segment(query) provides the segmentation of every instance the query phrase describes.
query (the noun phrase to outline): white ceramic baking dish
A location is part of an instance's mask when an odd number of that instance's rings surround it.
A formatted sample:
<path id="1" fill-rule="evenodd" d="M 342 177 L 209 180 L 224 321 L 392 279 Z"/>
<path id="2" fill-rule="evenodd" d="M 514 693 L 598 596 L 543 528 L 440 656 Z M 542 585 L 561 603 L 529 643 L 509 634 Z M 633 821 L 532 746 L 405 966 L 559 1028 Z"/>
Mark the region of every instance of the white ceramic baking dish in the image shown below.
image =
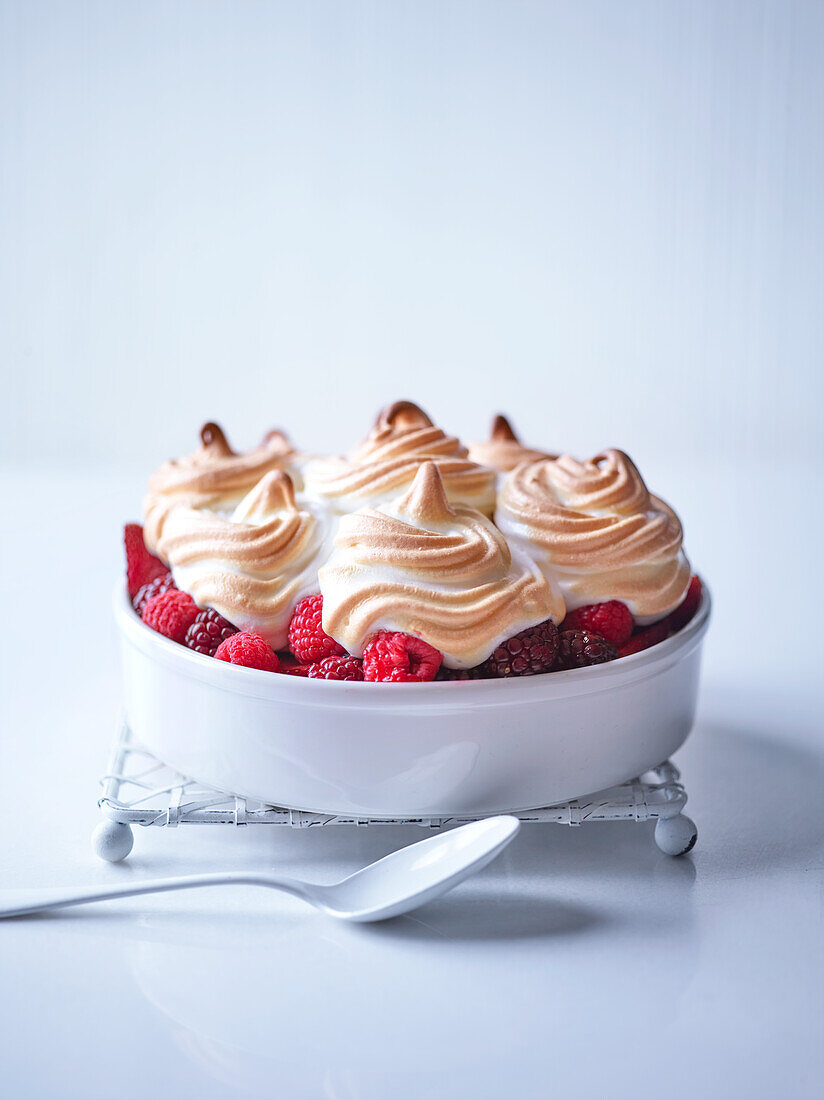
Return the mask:
<path id="1" fill-rule="evenodd" d="M 195 653 L 152 632 L 137 617 L 121 584 L 115 593 L 115 612 L 122 639 L 125 714 L 136 739 L 161 759 L 190 776 L 219 789 L 282 806 L 324 813 L 385 817 L 493 813 L 524 810 L 560 802 L 623 782 L 666 760 L 682 745 L 694 723 L 702 643 L 711 613 L 707 590 L 695 618 L 675 636 L 644 652 L 602 666 L 502 681 L 383 684 L 318 681 L 237 667 Z"/>

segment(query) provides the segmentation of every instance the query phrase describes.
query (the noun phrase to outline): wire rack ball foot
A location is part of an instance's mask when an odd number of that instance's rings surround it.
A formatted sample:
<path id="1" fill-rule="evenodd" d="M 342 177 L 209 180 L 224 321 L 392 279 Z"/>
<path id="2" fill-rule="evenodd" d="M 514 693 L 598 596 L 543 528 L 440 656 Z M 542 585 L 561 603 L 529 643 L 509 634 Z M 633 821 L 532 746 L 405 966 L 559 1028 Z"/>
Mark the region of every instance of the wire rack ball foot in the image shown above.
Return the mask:
<path id="1" fill-rule="evenodd" d="M 659 849 L 664 853 L 671 856 L 678 856 L 687 854 L 694 847 L 697 840 L 697 828 L 694 822 L 687 816 L 682 814 L 667 818 L 659 818 L 655 826 L 654 839 Z"/>
<path id="2" fill-rule="evenodd" d="M 133 848 L 133 833 L 129 825 L 115 821 L 107 820 L 97 825 L 92 834 L 92 844 L 95 854 L 105 861 L 114 863 L 121 861 L 127 857 Z"/>

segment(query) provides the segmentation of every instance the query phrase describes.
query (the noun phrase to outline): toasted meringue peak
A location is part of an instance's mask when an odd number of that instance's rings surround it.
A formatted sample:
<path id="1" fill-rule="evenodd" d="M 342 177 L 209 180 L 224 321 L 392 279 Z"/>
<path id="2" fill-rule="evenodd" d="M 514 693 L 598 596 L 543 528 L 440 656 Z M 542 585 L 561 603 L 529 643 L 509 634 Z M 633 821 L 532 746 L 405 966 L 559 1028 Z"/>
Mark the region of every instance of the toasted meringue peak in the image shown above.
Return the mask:
<path id="1" fill-rule="evenodd" d="M 402 431 L 417 428 L 434 427 L 433 422 L 419 406 L 408 400 L 398 400 L 378 413 L 373 431 L 378 433 Z"/>
<path id="2" fill-rule="evenodd" d="M 318 590 L 318 568 L 331 553 L 331 525 L 328 517 L 314 507 L 296 503 L 291 479 L 281 471 L 268 472 L 240 503 L 230 519 L 209 510 L 180 506 L 168 513 L 158 547 L 160 554 L 169 563 L 178 586 L 191 594 L 199 605 L 212 607 L 240 629 L 259 633 L 277 649 L 286 645 L 289 620 L 299 599 Z"/>
<path id="3" fill-rule="evenodd" d="M 219 425 L 209 422 L 201 428 L 201 447 L 190 455 L 164 463 L 150 477 L 147 496 L 144 502 L 144 537 L 149 548 L 158 553 L 164 522 L 175 507 L 208 508 L 214 511 L 229 511 L 269 471 L 291 467 L 291 460 L 295 453 L 285 436 L 279 431 L 269 432 L 258 447 L 246 453 L 238 453 L 233 450 Z"/>
<path id="4" fill-rule="evenodd" d="M 203 448 L 215 456 L 229 457 L 235 454 L 229 444 L 221 427 L 216 422 L 208 422 L 201 427 L 200 434 Z"/>
<path id="5" fill-rule="evenodd" d="M 473 443 L 469 445 L 468 455 L 472 460 L 503 473 L 507 473 L 523 462 L 532 462 L 556 456 L 522 445 L 507 418 L 501 414 L 497 414 L 493 421 L 489 440 L 485 442 Z"/>
<path id="6" fill-rule="evenodd" d="M 295 494 L 292 480 L 288 474 L 282 471 L 271 471 L 264 476 L 239 504 L 232 517 L 233 522 L 244 522 L 253 523 L 261 521 L 276 512 L 295 508 Z"/>
<path id="7" fill-rule="evenodd" d="M 405 494 L 378 509 L 366 508 L 341 518 L 330 562 L 319 570 L 324 629 L 350 652 L 360 655 L 368 637 L 379 630 L 396 630 L 419 636 L 441 651 L 448 667 L 467 668 L 480 663 L 502 642 L 530 626 L 550 618 L 561 621 L 565 603 L 536 564 L 522 550 L 512 550 L 501 533 L 481 512 L 463 505 L 450 505 L 436 461 L 424 462 Z"/>
<path id="8" fill-rule="evenodd" d="M 450 502 L 468 504 L 490 515 L 494 508 L 496 474 L 467 458 L 467 450 L 456 437 L 450 436 L 436 426 L 419 407 L 408 401 L 398 401 L 382 411 L 366 439 L 346 456 L 317 460 L 308 464 L 305 471 L 307 493 L 325 498 L 337 511 L 344 512 L 367 505 L 378 506 L 405 491 L 412 482 L 422 462 L 430 460 L 436 464 Z"/>
<path id="9" fill-rule="evenodd" d="M 519 466 L 508 475 L 500 495 L 495 520 L 508 539 L 526 548 L 561 589 L 568 609 L 609 599 L 623 600 L 639 621 L 652 621 L 665 615 L 682 601 L 690 581 L 690 567 L 682 549 L 682 527 L 676 514 L 665 502 L 650 494 L 633 461 L 622 451 L 611 448 L 583 462 L 566 455 Z"/>
<path id="10" fill-rule="evenodd" d="M 410 487 L 398 502 L 396 509 L 423 522 L 445 522 L 456 515 L 449 503 L 442 479 L 434 462 L 426 461 L 421 465 Z"/>

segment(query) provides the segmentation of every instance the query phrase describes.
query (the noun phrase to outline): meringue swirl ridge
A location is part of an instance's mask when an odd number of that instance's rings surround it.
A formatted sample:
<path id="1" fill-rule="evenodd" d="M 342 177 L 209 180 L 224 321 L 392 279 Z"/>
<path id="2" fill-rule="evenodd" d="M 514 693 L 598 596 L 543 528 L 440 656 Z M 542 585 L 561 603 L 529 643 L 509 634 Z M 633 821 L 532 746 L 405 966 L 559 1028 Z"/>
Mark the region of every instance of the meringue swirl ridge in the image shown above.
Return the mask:
<path id="1" fill-rule="evenodd" d="M 450 436 L 434 425 L 427 415 L 410 401 L 399 401 L 381 412 L 368 437 L 347 456 L 316 461 L 308 466 L 306 472 L 307 489 L 339 503 L 345 509 L 350 501 L 354 507 L 364 504 L 378 504 L 408 488 L 424 460 L 433 460 L 437 465 L 450 500 L 471 504 L 488 513 L 494 510 L 495 488 L 494 472 L 469 459 L 467 450 L 456 437 Z"/>
<path id="2" fill-rule="evenodd" d="M 177 507 L 167 518 L 159 550 L 169 562 L 177 585 L 190 593 L 199 605 L 212 607 L 240 629 L 258 632 L 277 649 L 286 644 L 289 621 L 297 601 L 318 589 L 317 568 L 325 558 L 326 523 L 313 512 L 296 506 L 288 474 L 273 471 L 265 476 L 238 508 L 230 521 L 208 511 Z"/>
<path id="3" fill-rule="evenodd" d="M 201 447 L 190 455 L 164 463 L 150 477 L 144 505 L 144 537 L 148 547 L 158 553 L 164 525 L 170 513 L 178 507 L 222 509 L 233 507 L 267 472 L 286 468 L 294 452 L 285 435 L 279 431 L 269 431 L 257 448 L 245 453 L 237 453 L 232 449 L 219 425 L 209 422 L 201 428 Z"/>
<path id="4" fill-rule="evenodd" d="M 509 538 L 522 538 L 560 583 L 569 607 L 612 598 L 623 600 L 638 618 L 660 617 L 676 606 L 685 595 L 690 576 L 690 567 L 682 549 L 682 527 L 676 514 L 664 501 L 650 494 L 635 464 L 622 452 L 611 448 L 583 463 L 567 455 L 517 467 L 507 479 L 499 500 L 496 521 Z"/>

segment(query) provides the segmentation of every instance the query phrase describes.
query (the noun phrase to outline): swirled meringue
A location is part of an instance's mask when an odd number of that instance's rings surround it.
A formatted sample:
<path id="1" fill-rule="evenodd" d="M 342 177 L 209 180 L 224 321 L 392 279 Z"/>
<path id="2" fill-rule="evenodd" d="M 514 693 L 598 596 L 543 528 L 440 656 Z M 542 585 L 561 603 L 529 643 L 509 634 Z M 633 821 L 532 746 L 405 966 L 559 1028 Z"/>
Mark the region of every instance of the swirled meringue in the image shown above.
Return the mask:
<path id="1" fill-rule="evenodd" d="M 226 513 L 232 510 L 245 494 L 270 470 L 287 470 L 294 475 L 291 460 L 297 455 L 283 432 L 275 430 L 268 433 L 257 448 L 241 455 L 233 451 L 219 425 L 209 422 L 201 428 L 201 447 L 190 455 L 164 463 L 150 477 L 147 495 L 144 500 L 144 540 L 150 549 L 158 553 L 165 523 L 170 513 L 177 507 L 207 508 L 214 512 Z"/>
<path id="2" fill-rule="evenodd" d="M 665 502 L 650 494 L 633 461 L 621 450 L 609 449 L 582 463 L 567 455 L 517 467 L 507 478 L 500 495 L 495 520 L 508 539 L 528 550 L 562 591 L 568 609 L 610 599 L 623 600 L 639 622 L 650 622 L 665 615 L 682 601 L 690 581 L 690 567 L 682 549 L 682 527 L 676 514 Z"/>
<path id="3" fill-rule="evenodd" d="M 502 473 L 508 473 L 523 462 L 532 462 L 547 458 L 558 457 L 521 444 L 506 417 L 498 413 L 493 421 L 489 440 L 485 442 L 471 443 L 468 448 L 468 455 L 473 461 Z"/>
<path id="4" fill-rule="evenodd" d="M 378 630 L 395 630 L 419 636 L 442 652 L 446 666 L 463 669 L 479 664 L 502 642 L 527 627 L 551 618 L 559 621 L 564 615 L 564 603 L 545 575 L 527 555 L 511 547 L 489 519 L 473 508 L 449 503 L 437 462 L 424 461 L 405 495 L 378 509 L 366 508 L 341 518 L 331 560 L 319 571 L 324 629 L 350 652 L 360 656 L 367 638 Z"/>
<path id="5" fill-rule="evenodd" d="M 295 606 L 302 597 L 318 591 L 318 569 L 331 553 L 332 525 L 328 516 L 314 506 L 296 502 L 291 478 L 281 470 L 266 472 L 253 489 L 242 499 L 229 520 L 206 508 L 174 507 L 166 517 L 158 547 L 161 556 L 169 562 L 177 586 L 190 593 L 199 605 L 212 607 L 240 629 L 260 633 L 276 649 L 286 645 L 288 626 Z"/>
<path id="6" fill-rule="evenodd" d="M 423 462 L 429 459 L 436 464 L 450 502 L 470 505 L 491 516 L 495 506 L 495 474 L 467 458 L 467 450 L 458 440 L 437 427 L 419 407 L 408 401 L 398 401 L 381 412 L 367 438 L 347 456 L 322 459 L 307 465 L 305 472 L 306 493 L 326 498 L 334 509 L 344 513 L 367 505 L 375 507 L 397 496 L 410 486 Z"/>

